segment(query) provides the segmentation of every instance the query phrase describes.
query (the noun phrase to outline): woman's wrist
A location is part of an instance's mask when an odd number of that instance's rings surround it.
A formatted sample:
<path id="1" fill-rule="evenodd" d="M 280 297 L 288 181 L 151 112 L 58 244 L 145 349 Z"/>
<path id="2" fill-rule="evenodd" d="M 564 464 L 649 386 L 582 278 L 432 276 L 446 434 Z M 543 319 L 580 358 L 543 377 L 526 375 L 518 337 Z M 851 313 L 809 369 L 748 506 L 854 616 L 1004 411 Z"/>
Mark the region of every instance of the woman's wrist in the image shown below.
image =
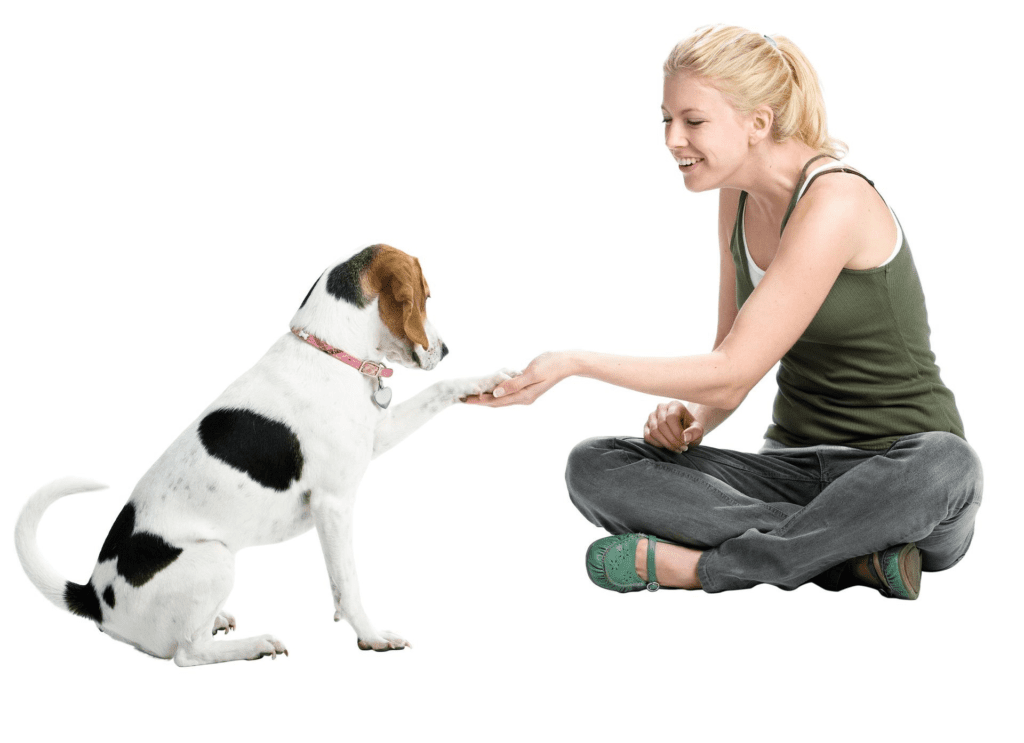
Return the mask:
<path id="1" fill-rule="evenodd" d="M 583 375 L 584 364 L 583 362 L 584 352 L 570 350 L 566 351 L 556 352 L 558 363 L 558 374 L 561 381 L 572 376 Z"/>
<path id="2" fill-rule="evenodd" d="M 732 411 L 705 405 L 692 405 L 689 409 L 695 420 L 699 422 L 704 431 L 704 435 L 706 435 L 715 429 L 731 415 Z"/>

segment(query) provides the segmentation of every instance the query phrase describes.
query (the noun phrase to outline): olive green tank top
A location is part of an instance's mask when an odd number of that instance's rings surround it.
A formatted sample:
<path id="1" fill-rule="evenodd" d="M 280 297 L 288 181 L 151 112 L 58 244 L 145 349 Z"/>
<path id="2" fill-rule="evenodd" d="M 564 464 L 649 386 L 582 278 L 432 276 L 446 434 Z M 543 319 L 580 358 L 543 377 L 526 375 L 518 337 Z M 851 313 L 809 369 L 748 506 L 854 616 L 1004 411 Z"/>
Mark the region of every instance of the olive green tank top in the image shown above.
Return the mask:
<path id="1" fill-rule="evenodd" d="M 878 268 L 863 270 L 843 269 L 809 327 L 782 358 L 777 375 L 778 390 L 773 409 L 773 422 L 765 436 L 786 446 L 841 445 L 870 450 L 886 449 L 901 436 L 928 431 L 945 431 L 964 437 L 963 425 L 951 391 L 942 383 L 929 340 L 930 333 L 924 295 L 904 232 L 902 244 L 892 261 Z M 742 192 L 730 246 L 736 270 L 736 303 L 740 308 L 754 290 L 746 256 L 742 226 L 746 192 Z M 804 168 L 782 223 L 783 230 L 801 194 L 811 159 Z M 830 172 L 850 172 L 874 183 L 855 170 L 839 165 L 816 174 L 811 180 Z"/>

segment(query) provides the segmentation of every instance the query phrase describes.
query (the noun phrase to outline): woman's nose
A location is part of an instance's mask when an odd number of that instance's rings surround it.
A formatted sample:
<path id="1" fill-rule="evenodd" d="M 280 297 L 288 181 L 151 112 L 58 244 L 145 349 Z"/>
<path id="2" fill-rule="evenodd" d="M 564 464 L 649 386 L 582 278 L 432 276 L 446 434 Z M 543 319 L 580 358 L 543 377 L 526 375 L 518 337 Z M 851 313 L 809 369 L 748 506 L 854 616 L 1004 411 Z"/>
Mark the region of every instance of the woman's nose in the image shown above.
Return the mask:
<path id="1" fill-rule="evenodd" d="M 666 146 L 671 149 L 676 148 L 682 148 L 687 146 L 688 142 L 683 132 L 681 127 L 677 127 L 673 123 L 666 126 L 665 138 Z"/>

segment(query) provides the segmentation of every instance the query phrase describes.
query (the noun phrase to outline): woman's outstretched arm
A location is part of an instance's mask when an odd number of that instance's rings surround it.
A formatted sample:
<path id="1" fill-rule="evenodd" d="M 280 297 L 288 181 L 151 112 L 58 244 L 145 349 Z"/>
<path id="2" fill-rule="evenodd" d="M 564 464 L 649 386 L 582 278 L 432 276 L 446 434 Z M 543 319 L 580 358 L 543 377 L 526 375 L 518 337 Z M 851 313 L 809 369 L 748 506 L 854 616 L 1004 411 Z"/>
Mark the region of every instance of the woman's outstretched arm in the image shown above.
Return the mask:
<path id="1" fill-rule="evenodd" d="M 570 376 L 582 376 L 653 395 L 683 400 L 717 409 L 732 410 L 739 405 L 753 386 L 776 364 L 810 324 L 843 267 L 867 247 L 859 219 L 869 205 L 864 193 L 855 182 L 839 176 L 821 181 L 803 197 L 793 213 L 774 259 L 760 284 L 737 313 L 728 332 L 712 353 L 677 357 L 637 357 L 581 351 L 548 352 L 534 359 L 521 375 L 498 386 L 492 395 L 484 395 L 466 402 L 497 407 L 516 404 L 530 404 L 551 387 Z"/>

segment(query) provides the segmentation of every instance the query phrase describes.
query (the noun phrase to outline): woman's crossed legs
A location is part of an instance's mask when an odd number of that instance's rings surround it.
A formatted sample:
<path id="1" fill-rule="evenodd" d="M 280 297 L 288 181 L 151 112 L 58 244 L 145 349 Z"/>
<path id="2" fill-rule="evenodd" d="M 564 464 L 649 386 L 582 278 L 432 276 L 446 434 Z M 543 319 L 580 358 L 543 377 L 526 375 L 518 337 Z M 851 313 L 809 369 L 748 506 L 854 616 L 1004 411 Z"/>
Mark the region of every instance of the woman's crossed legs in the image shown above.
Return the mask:
<path id="1" fill-rule="evenodd" d="M 565 474 L 571 500 L 589 520 L 615 534 L 640 532 L 683 546 L 658 545 L 659 581 L 667 587 L 700 587 L 711 593 L 768 583 L 786 589 L 796 588 L 846 560 L 908 542 L 916 542 L 926 571 L 944 570 L 960 560 L 971 543 L 975 514 L 981 502 L 982 478 L 980 462 L 967 442 L 949 433 L 921 433 L 902 438 L 886 451 L 877 452 L 838 447 L 769 450 L 755 455 L 696 445 L 680 455 L 633 438 L 590 438 L 572 450 Z M 696 574 L 687 576 L 687 566 L 696 567 Z"/>

